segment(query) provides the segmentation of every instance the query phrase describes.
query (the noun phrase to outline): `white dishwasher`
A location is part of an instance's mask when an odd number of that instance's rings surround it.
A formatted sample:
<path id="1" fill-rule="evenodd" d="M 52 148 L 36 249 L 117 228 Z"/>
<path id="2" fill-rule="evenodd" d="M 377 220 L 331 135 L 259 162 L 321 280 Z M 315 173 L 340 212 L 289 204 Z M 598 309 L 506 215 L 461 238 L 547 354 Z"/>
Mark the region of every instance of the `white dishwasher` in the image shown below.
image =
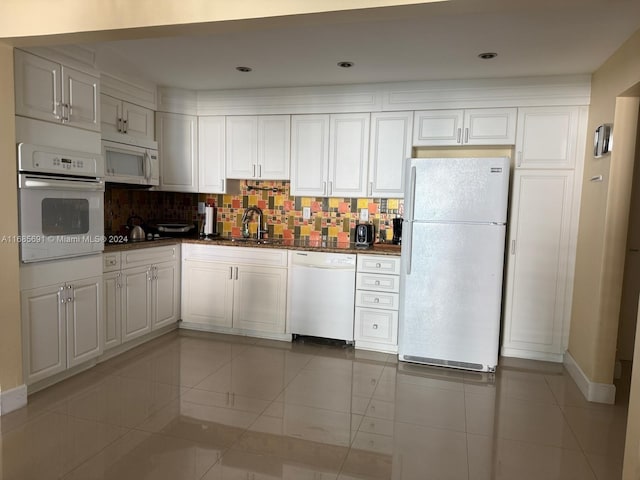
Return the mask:
<path id="1" fill-rule="evenodd" d="M 289 281 L 288 316 L 291 335 L 304 335 L 342 340 L 352 343 L 354 339 L 354 317 L 356 254 L 329 253 L 308 251 L 289 251 Z"/>

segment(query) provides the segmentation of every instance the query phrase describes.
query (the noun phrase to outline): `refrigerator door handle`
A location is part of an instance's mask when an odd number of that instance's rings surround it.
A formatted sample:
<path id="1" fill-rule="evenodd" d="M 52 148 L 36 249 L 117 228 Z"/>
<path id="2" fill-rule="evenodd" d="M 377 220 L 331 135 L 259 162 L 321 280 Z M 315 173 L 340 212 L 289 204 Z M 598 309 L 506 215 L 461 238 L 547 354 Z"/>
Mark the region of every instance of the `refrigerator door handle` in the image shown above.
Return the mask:
<path id="1" fill-rule="evenodd" d="M 410 222 L 406 222 L 406 226 L 404 227 L 407 231 L 405 244 L 407 251 L 406 274 L 409 275 L 411 274 L 412 260 L 412 232 L 413 222 L 409 221 Z"/>
<path id="2" fill-rule="evenodd" d="M 410 186 L 408 199 L 409 203 L 409 209 L 408 221 L 412 221 L 414 217 L 415 200 L 416 180 L 416 167 L 412 165 L 410 175 Z"/>

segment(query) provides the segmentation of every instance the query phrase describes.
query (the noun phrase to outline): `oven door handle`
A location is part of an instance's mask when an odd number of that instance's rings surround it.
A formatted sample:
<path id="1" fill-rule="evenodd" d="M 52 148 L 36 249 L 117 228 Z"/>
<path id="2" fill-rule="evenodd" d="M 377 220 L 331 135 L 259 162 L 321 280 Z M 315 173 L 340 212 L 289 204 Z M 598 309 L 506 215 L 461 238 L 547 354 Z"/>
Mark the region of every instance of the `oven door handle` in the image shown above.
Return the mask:
<path id="1" fill-rule="evenodd" d="M 102 180 L 96 179 L 64 179 L 48 177 L 36 176 L 21 174 L 19 177 L 19 188 L 28 189 L 49 189 L 64 190 L 87 191 L 104 191 L 104 184 Z"/>

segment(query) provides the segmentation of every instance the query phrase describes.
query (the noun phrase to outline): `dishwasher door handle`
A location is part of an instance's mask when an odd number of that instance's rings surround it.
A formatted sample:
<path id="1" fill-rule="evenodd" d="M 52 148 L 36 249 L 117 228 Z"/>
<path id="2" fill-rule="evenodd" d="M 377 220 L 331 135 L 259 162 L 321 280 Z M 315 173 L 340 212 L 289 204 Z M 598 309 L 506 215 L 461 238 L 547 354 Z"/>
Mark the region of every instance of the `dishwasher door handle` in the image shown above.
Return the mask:
<path id="1" fill-rule="evenodd" d="M 293 268 L 306 268 L 326 270 L 351 270 L 355 271 L 355 265 L 337 266 L 333 266 L 311 265 L 305 265 L 295 264 L 294 263 Z"/>

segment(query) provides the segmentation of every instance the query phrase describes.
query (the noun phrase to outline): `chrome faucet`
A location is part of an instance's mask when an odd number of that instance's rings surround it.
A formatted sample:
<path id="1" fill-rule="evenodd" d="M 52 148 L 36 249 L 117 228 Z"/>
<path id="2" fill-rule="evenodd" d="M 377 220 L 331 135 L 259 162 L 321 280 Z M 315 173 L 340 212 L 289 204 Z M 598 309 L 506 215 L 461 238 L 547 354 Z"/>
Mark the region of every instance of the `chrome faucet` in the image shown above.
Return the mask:
<path id="1" fill-rule="evenodd" d="M 266 231 L 263 227 L 262 221 L 263 215 L 262 211 L 259 207 L 253 206 L 245 209 L 242 218 L 242 229 L 244 237 L 249 237 L 248 225 L 250 221 L 253 216 L 253 214 L 257 214 L 257 239 L 260 240 L 264 237 L 263 236 Z"/>

